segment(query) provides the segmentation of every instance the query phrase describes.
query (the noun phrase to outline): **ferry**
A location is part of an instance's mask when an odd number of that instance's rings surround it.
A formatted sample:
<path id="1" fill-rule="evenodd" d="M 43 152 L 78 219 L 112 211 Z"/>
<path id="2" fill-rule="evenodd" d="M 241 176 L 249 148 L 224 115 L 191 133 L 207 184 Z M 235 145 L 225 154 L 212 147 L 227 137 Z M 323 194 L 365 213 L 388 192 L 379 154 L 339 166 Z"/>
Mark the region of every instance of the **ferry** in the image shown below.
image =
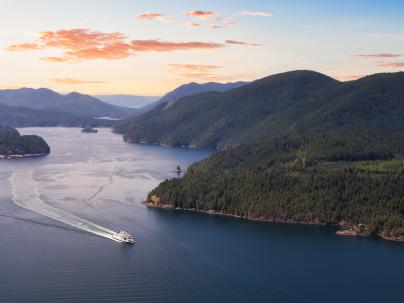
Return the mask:
<path id="1" fill-rule="evenodd" d="M 120 231 L 119 233 L 115 233 L 113 236 L 114 239 L 120 242 L 125 242 L 129 244 L 134 244 L 135 242 L 135 241 L 132 235 L 125 231 Z"/>

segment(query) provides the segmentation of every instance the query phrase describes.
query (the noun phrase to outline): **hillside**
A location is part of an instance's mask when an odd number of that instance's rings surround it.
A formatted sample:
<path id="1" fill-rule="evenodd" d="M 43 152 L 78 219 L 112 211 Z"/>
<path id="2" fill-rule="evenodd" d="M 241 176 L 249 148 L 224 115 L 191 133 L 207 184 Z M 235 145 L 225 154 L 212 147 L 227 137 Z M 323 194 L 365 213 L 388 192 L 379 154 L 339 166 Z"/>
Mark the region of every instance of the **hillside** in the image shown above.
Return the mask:
<path id="1" fill-rule="evenodd" d="M 28 108 L 0 105 L 0 120 L 1 124 L 14 127 L 44 126 L 51 126 L 81 127 L 85 125 L 94 126 L 105 126 L 107 127 L 113 125 L 116 121 L 89 118 L 78 116 L 71 114 L 57 111 L 32 109 Z"/>
<path id="2" fill-rule="evenodd" d="M 342 83 L 324 75 L 309 71 L 294 71 L 270 76 L 239 88 L 224 92 L 211 92 L 194 95 L 180 100 L 168 108 L 163 104 L 141 116 L 128 120 L 116 126 L 116 131 L 123 133 L 127 142 L 140 142 L 159 143 L 171 146 L 185 146 L 209 148 L 222 148 L 256 140 L 268 139 L 285 134 L 306 134 L 326 133 L 330 131 L 365 133 L 371 132 L 375 135 L 394 135 L 401 136 L 404 125 L 404 105 L 402 101 L 404 97 L 404 73 L 378 74 L 354 81 Z"/>
<path id="3" fill-rule="evenodd" d="M 51 90 L 43 88 L 38 89 L 24 88 L 19 89 L 14 89 L 0 90 L 0 104 L 17 107 L 21 107 L 65 113 L 81 117 L 91 118 L 100 117 L 107 117 L 120 118 L 127 117 L 136 112 L 135 110 L 120 107 L 108 104 L 88 95 L 79 94 L 75 92 L 64 95 L 59 94 Z"/>
<path id="4" fill-rule="evenodd" d="M 48 145 L 41 137 L 33 135 L 20 136 L 19 132 L 13 128 L 9 127 L 0 126 L 0 158 L 3 158 L 19 156 L 42 155 L 48 154 L 51 151 Z"/>
<path id="5" fill-rule="evenodd" d="M 398 142 L 379 141 L 368 138 L 329 136 L 321 136 L 309 138 L 282 138 L 260 143 L 252 143 L 216 153 L 207 159 L 193 165 L 183 178 L 168 180 L 162 183 L 148 195 L 149 206 L 171 208 L 190 209 L 217 214 L 269 221 L 314 224 L 340 224 L 342 229 L 353 235 L 364 235 L 375 234 L 390 240 L 404 241 L 404 159 L 401 155 L 404 151 L 404 141 Z"/>
<path id="6" fill-rule="evenodd" d="M 167 106 L 170 106 L 182 98 L 193 95 L 198 94 L 205 92 L 222 92 L 241 87 L 247 84 L 248 82 L 239 81 L 232 83 L 219 83 L 215 82 L 201 83 L 197 83 L 193 82 L 186 84 L 182 85 L 171 91 L 167 93 L 159 100 L 152 106 L 147 106 L 148 110 L 163 103 L 167 103 Z"/>

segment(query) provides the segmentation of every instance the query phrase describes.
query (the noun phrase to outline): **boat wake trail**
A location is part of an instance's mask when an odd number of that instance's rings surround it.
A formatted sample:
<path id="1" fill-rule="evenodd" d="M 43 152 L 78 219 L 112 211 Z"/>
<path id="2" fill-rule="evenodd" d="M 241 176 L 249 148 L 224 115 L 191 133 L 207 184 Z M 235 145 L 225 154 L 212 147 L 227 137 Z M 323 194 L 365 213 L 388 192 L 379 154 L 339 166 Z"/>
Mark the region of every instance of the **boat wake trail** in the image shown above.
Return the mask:
<path id="1" fill-rule="evenodd" d="M 12 192 L 12 199 L 15 204 L 21 207 L 55 220 L 69 225 L 84 231 L 116 241 L 119 241 L 113 236 L 117 234 L 115 231 L 108 229 L 64 211 L 44 203 L 40 197 L 37 185 L 34 180 L 32 171 L 14 171 L 9 180 L 10 180 Z"/>

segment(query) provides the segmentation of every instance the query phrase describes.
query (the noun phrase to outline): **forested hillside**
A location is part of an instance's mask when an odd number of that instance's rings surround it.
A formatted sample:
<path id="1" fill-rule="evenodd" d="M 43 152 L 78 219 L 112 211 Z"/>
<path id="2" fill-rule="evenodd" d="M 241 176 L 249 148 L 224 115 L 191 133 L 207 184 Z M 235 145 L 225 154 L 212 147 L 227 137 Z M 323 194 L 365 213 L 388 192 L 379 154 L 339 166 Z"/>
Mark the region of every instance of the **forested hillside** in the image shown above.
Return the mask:
<path id="1" fill-rule="evenodd" d="M 253 143 L 218 152 L 209 158 L 193 165 L 183 178 L 168 180 L 162 183 L 149 194 L 148 200 L 151 206 L 184 208 L 270 221 L 322 224 L 341 224 L 345 229 L 354 228 L 358 234 L 376 234 L 389 239 L 404 240 L 404 173 L 403 142 L 380 141 L 369 138 L 320 136 L 315 138 L 280 138 L 262 143 Z"/>
<path id="2" fill-rule="evenodd" d="M 116 126 L 116 131 L 124 134 L 125 141 L 138 142 L 159 143 L 172 146 L 183 146 L 215 148 L 222 148 L 256 140 L 270 139 L 276 136 L 288 134 L 312 135 L 321 133 L 340 132 L 403 136 L 404 123 L 404 89 L 404 73 L 378 74 L 354 81 L 341 83 L 324 75 L 309 71 L 294 71 L 265 78 L 239 88 L 224 92 L 210 92 L 183 98 L 168 108 L 164 104 L 141 116 L 130 119 Z"/>
<path id="3" fill-rule="evenodd" d="M 9 127 L 0 126 L 0 157 L 18 156 L 35 155 L 44 155 L 49 153 L 50 149 L 47 143 L 40 136 L 30 135 L 20 136 L 19 132 L 13 128 Z"/>

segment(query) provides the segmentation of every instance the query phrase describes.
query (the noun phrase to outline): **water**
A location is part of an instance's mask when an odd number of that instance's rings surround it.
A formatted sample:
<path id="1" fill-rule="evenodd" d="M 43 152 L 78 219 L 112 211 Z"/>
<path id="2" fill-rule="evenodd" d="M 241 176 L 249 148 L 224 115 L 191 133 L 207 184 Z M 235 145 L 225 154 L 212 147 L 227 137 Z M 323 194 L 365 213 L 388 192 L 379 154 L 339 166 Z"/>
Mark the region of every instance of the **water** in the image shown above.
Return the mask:
<path id="1" fill-rule="evenodd" d="M 402 291 L 404 276 L 404 245 L 370 238 L 349 238 L 335 236 L 333 227 L 321 227 L 262 223 L 205 215 L 146 208 L 142 203 L 147 193 L 162 180 L 173 176 L 170 172 L 178 163 L 182 168 L 209 155 L 207 151 L 172 149 L 157 146 L 124 144 L 119 136 L 102 128 L 98 134 L 82 134 L 79 129 L 52 128 L 22 129 L 23 134 L 40 134 L 51 144 L 52 153 L 46 158 L 0 161 L 0 302 L 403 302 Z M 46 217 L 39 213 L 27 210 L 15 204 L 16 196 L 19 201 L 37 209 L 58 210 L 108 229 L 124 229 L 134 234 L 137 243 L 132 246 L 118 243 Z"/>

